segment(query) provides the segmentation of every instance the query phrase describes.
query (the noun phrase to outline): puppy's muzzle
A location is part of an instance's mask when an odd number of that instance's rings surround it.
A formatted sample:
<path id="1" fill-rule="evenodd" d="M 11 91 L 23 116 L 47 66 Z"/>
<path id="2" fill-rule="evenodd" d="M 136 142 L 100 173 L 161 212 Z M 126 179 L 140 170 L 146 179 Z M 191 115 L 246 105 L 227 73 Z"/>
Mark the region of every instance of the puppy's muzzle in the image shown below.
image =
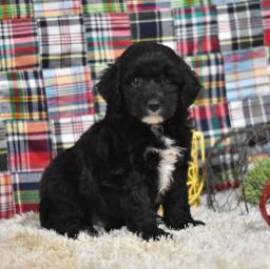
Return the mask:
<path id="1" fill-rule="evenodd" d="M 142 120 L 144 123 L 151 124 L 159 124 L 163 122 L 164 120 L 164 118 L 160 115 L 161 109 L 161 104 L 159 100 L 157 99 L 152 99 L 147 102 L 147 107 L 148 115 L 142 118 Z"/>
<path id="2" fill-rule="evenodd" d="M 148 110 L 153 113 L 154 111 L 154 113 L 158 113 L 158 110 L 160 110 L 160 102 L 157 100 L 150 100 L 148 103 Z"/>

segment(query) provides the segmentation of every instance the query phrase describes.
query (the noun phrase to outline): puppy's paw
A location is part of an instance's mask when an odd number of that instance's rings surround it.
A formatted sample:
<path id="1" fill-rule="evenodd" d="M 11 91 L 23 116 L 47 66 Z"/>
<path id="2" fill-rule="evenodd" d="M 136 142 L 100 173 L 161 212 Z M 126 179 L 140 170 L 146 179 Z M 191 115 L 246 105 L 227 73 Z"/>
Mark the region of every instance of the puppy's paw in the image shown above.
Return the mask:
<path id="1" fill-rule="evenodd" d="M 72 239 L 77 239 L 79 235 L 80 232 L 86 232 L 88 235 L 96 237 L 98 236 L 98 232 L 92 227 L 84 226 L 86 227 L 77 227 L 73 226 L 75 227 L 69 227 L 66 231 L 61 234 L 63 234 L 67 236 Z"/>
<path id="2" fill-rule="evenodd" d="M 144 159 L 149 167 L 154 167 L 156 168 L 160 161 L 160 158 L 158 149 L 151 147 L 149 147 L 149 149 L 148 147 L 144 153 Z"/>
<path id="3" fill-rule="evenodd" d="M 189 227 L 192 226 L 205 225 L 205 223 L 201 221 L 197 220 L 190 219 L 185 221 L 180 221 L 173 223 L 166 223 L 166 226 L 171 229 L 178 230 L 184 229 Z"/>
<path id="4" fill-rule="evenodd" d="M 72 239 L 77 239 L 78 236 L 80 232 L 80 228 L 78 227 L 69 227 L 69 228 L 62 232 L 62 230 L 60 233 L 67 236 L 68 237 Z"/>
<path id="5" fill-rule="evenodd" d="M 153 240 L 158 241 L 156 240 L 160 240 L 161 237 L 164 237 L 172 239 L 173 237 L 173 235 L 169 233 L 168 233 L 163 230 L 159 228 L 156 229 L 152 232 L 151 233 L 147 232 L 146 234 L 146 232 L 142 233 L 142 235 L 143 239 L 147 240 L 147 241 L 152 239 Z"/>
<path id="6" fill-rule="evenodd" d="M 193 226 L 203 225 L 204 227 L 205 223 L 202 221 L 197 220 L 193 220 L 192 223 Z"/>
<path id="7" fill-rule="evenodd" d="M 91 227 L 86 227 L 85 230 L 86 233 L 91 236 L 96 237 L 98 236 L 98 233 L 93 227 L 89 226 Z"/>

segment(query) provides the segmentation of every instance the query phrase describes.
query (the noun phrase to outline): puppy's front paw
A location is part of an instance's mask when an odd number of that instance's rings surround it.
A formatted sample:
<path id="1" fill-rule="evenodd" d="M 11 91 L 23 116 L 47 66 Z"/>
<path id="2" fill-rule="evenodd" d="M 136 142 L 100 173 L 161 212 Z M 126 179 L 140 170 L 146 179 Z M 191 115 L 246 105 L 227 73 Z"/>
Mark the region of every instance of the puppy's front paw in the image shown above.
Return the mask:
<path id="1" fill-rule="evenodd" d="M 156 148 L 150 147 L 149 148 L 148 147 L 144 153 L 144 159 L 149 167 L 157 167 L 158 163 L 159 165 L 160 159 L 159 152 Z"/>
<path id="2" fill-rule="evenodd" d="M 197 220 L 190 219 L 185 221 L 180 221 L 173 223 L 166 223 L 166 226 L 171 229 L 179 230 L 187 228 L 191 226 L 205 225 L 205 223 L 201 221 Z"/>
<path id="3" fill-rule="evenodd" d="M 78 227 L 69 227 L 69 228 L 62 232 L 62 230 L 60 233 L 67 236 L 68 237 L 72 239 L 77 239 L 78 236 L 80 232 L 80 228 Z"/>
<path id="4" fill-rule="evenodd" d="M 192 223 L 190 223 L 194 226 L 203 225 L 204 227 L 205 223 L 202 221 L 196 220 L 192 220 Z"/>
<path id="5" fill-rule="evenodd" d="M 98 233 L 93 227 L 89 226 L 91 227 L 86 227 L 85 230 L 87 234 L 91 236 L 96 237 L 98 236 Z"/>
<path id="6" fill-rule="evenodd" d="M 142 233 L 142 235 L 143 239 L 148 240 L 152 239 L 155 240 L 160 240 L 161 237 L 171 238 L 172 240 L 172 234 L 168 233 L 163 230 L 159 228 L 157 228 L 157 229 L 150 233 L 149 232 L 145 233 L 147 232 Z"/>

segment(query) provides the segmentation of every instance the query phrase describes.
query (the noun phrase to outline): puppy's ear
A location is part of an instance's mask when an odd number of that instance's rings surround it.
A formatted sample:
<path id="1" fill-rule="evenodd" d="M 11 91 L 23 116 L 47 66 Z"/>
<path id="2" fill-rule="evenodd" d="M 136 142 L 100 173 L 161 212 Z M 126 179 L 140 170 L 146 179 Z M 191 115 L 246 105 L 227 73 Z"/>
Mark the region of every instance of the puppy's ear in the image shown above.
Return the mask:
<path id="1" fill-rule="evenodd" d="M 114 109 L 120 106 L 120 99 L 121 99 L 119 87 L 120 87 L 120 83 L 119 78 L 120 80 L 119 73 L 119 69 L 117 61 L 116 63 L 112 64 L 110 64 L 101 77 L 100 81 L 99 82 L 96 86 L 96 87 L 98 91 L 107 103 L 107 104 L 110 108 L 114 108 Z"/>
<path id="2" fill-rule="evenodd" d="M 202 86 L 196 74 L 191 68 L 183 59 L 179 58 L 181 63 L 182 73 L 184 77 L 184 83 L 182 91 L 182 97 L 181 95 L 183 105 L 187 108 L 191 105 L 192 105 L 199 93 L 202 88 Z"/>

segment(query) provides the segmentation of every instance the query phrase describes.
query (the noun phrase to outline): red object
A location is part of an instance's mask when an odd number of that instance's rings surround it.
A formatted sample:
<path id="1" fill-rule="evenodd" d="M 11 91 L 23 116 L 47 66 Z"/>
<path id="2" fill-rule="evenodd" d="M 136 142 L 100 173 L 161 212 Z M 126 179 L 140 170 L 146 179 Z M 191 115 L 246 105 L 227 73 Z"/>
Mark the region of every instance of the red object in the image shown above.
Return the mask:
<path id="1" fill-rule="evenodd" d="M 259 205 L 261 213 L 263 217 L 270 227 L 270 215 L 268 214 L 266 206 L 267 202 L 270 198 L 270 181 L 268 181 L 264 187 L 260 198 L 260 202 Z"/>

